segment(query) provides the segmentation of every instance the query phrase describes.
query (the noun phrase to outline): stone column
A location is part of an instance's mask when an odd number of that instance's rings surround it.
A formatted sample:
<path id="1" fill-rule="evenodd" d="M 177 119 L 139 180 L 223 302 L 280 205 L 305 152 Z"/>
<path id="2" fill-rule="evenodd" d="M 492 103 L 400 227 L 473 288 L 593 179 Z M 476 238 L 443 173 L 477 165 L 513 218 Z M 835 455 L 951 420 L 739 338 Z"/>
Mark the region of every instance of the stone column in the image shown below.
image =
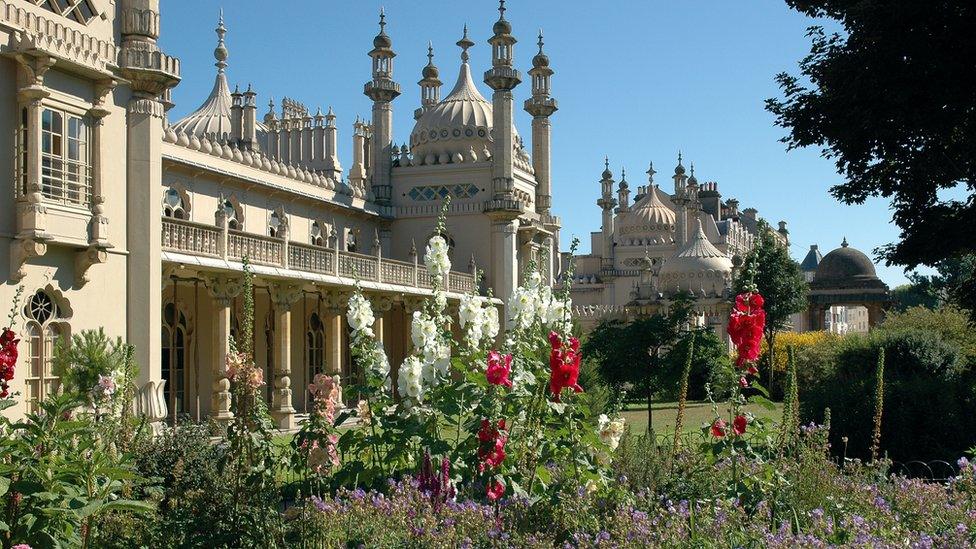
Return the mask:
<path id="1" fill-rule="evenodd" d="M 341 374 L 345 356 L 343 344 L 343 332 L 345 328 L 345 320 L 344 315 L 348 296 L 337 292 L 330 292 L 325 298 L 327 309 L 325 314 L 324 325 L 326 336 L 326 363 L 328 374 Z"/>
<path id="2" fill-rule="evenodd" d="M 519 223 L 517 219 L 504 218 L 493 220 L 491 229 L 492 271 L 492 277 L 491 281 L 495 296 L 505 300 L 509 299 L 514 289 L 518 284 L 518 262 L 517 258 L 518 250 L 517 232 Z"/>
<path id="3" fill-rule="evenodd" d="M 274 362 L 274 387 L 272 398 L 271 414 L 279 428 L 286 430 L 292 429 L 296 426 L 295 415 L 295 410 L 292 405 L 291 372 L 291 308 L 302 296 L 302 292 L 299 286 L 291 284 L 272 284 L 270 288 L 271 298 L 274 308 L 275 335 L 273 356 Z"/>
<path id="4" fill-rule="evenodd" d="M 213 353 L 211 360 L 213 375 L 210 415 L 217 421 L 223 423 L 229 422 L 234 416 L 231 410 L 231 404 L 230 381 L 227 377 L 226 366 L 226 358 L 230 351 L 231 323 L 231 308 L 235 297 L 240 294 L 242 287 L 242 282 L 239 278 L 229 277 L 212 277 L 207 282 L 207 289 L 214 302 L 214 320 L 212 324 L 212 345 Z"/>
<path id="5" fill-rule="evenodd" d="M 868 324 L 869 328 L 874 328 L 884 320 L 884 312 L 880 303 L 872 303 L 870 304 L 866 304 L 868 315 Z"/>

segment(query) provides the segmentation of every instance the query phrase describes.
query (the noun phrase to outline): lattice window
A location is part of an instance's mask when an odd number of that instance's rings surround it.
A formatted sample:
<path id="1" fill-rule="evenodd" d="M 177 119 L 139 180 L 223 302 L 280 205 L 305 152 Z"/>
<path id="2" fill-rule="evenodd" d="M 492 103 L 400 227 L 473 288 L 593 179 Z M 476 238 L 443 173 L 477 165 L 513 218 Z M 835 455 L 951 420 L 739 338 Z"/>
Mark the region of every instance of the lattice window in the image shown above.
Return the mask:
<path id="1" fill-rule="evenodd" d="M 98 14 L 89 0 L 30 0 L 35 4 L 54 13 L 58 14 L 83 24 L 86 24 Z"/>
<path id="2" fill-rule="evenodd" d="M 59 316 L 59 310 L 56 303 L 46 292 L 39 290 L 28 299 L 24 307 L 24 315 L 27 320 L 26 326 L 27 330 L 28 346 L 24 399 L 30 412 L 37 412 L 39 408 L 38 403 L 59 390 L 60 378 L 54 374 L 53 367 L 54 350 L 58 340 L 67 332 Z"/>
<path id="3" fill-rule="evenodd" d="M 184 198 L 177 189 L 171 187 L 165 192 L 163 203 L 163 215 L 167 217 L 185 220 L 188 220 L 188 204 L 185 204 Z"/>
<path id="4" fill-rule="evenodd" d="M 226 199 L 222 206 L 224 212 L 226 216 L 228 228 L 234 230 L 243 230 L 243 219 L 239 207 L 230 199 Z"/>
<path id="5" fill-rule="evenodd" d="M 310 235 L 310 244 L 317 246 L 326 246 L 328 235 L 328 230 L 323 230 L 323 228 L 318 221 L 314 221 L 311 226 Z"/>
<path id="6" fill-rule="evenodd" d="M 89 146 L 89 126 L 84 118 L 62 111 L 46 108 L 42 112 L 41 122 L 42 168 L 41 180 L 42 194 L 49 199 L 71 204 L 88 205 L 91 200 L 91 187 L 92 173 Z"/>
<path id="7" fill-rule="evenodd" d="M 188 332 L 189 328 L 186 316 L 173 302 L 165 304 L 164 310 L 162 332 L 162 378 L 166 381 L 165 392 L 168 408 L 171 414 L 177 414 L 186 412 L 186 378 L 189 347 Z"/>
<path id="8" fill-rule="evenodd" d="M 307 373 L 309 381 L 313 380 L 315 375 L 325 372 L 326 362 L 325 333 L 324 325 L 318 313 L 311 313 L 308 323 L 308 329 L 306 332 L 306 341 Z"/>
<path id="9" fill-rule="evenodd" d="M 274 237 L 278 236 L 278 234 L 283 224 L 283 220 L 281 215 L 276 211 L 275 211 L 270 214 L 268 233 L 269 231 L 269 236 Z"/>
<path id="10" fill-rule="evenodd" d="M 480 190 L 475 184 L 456 184 L 452 185 L 433 185 L 412 187 L 407 193 L 408 198 L 418 201 L 426 201 L 443 200 L 449 196 L 453 199 L 465 199 L 475 197 Z"/>

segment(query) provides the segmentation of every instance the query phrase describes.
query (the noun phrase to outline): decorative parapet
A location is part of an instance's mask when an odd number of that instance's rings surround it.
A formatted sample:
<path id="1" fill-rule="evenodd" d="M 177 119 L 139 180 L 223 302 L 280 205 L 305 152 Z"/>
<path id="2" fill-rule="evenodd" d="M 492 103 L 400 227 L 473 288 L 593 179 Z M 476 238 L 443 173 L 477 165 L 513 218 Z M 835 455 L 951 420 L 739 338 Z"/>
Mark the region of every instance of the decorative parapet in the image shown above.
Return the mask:
<path id="1" fill-rule="evenodd" d="M 119 52 L 119 67 L 125 69 L 136 69 L 146 71 L 151 71 L 179 79 L 181 66 L 178 58 L 167 55 L 158 50 L 146 49 L 124 48 Z"/>
<path id="2" fill-rule="evenodd" d="M 407 262 L 389 259 L 376 255 L 368 255 L 349 252 L 333 247 L 313 246 L 262 235 L 241 232 L 173 218 L 162 218 L 161 244 L 164 251 L 231 261 L 241 261 L 245 256 L 252 264 L 322 275 L 329 275 L 344 279 L 366 281 L 427 290 L 433 289 L 433 283 L 424 265 L 416 260 Z M 447 277 L 447 291 L 459 294 L 477 290 L 474 274 L 451 271 Z"/>
<path id="3" fill-rule="evenodd" d="M 0 23 L 22 31 L 14 34 L 12 48 L 19 51 L 36 50 L 56 58 L 70 61 L 102 73 L 107 73 L 116 63 L 119 49 L 113 42 L 99 39 L 76 29 L 71 28 L 56 21 L 36 14 L 7 0 L 0 0 Z"/>

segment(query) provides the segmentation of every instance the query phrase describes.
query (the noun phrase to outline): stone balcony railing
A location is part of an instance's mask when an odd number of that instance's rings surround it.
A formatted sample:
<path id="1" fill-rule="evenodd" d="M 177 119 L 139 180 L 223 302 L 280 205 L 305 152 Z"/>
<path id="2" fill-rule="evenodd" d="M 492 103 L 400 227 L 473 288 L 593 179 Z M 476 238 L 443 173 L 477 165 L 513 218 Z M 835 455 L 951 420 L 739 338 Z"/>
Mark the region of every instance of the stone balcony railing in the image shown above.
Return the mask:
<path id="1" fill-rule="evenodd" d="M 425 266 L 417 261 L 407 262 L 384 258 L 379 255 L 367 255 L 326 247 L 298 243 L 278 238 L 221 228 L 209 225 L 166 217 L 162 219 L 162 250 L 240 262 L 245 257 L 254 264 L 305 272 L 424 289 L 433 289 L 433 284 Z M 468 293 L 475 289 L 475 278 L 473 274 L 451 271 L 447 277 L 447 290 L 456 293 Z"/>

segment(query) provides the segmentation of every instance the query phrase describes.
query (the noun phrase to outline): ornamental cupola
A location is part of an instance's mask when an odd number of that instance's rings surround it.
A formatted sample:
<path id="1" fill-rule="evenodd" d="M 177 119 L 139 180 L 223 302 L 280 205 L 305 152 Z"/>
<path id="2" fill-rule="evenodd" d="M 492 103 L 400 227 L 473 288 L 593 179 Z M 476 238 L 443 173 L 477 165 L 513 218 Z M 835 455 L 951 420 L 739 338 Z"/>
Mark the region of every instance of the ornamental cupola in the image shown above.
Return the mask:
<path id="1" fill-rule="evenodd" d="M 419 119 L 425 111 L 434 106 L 440 101 L 440 90 L 443 82 L 439 79 L 439 70 L 433 62 L 434 57 L 432 44 L 428 42 L 428 62 L 422 71 L 422 79 L 418 82 L 421 92 L 421 107 L 415 111 L 415 119 Z"/>
<path id="2" fill-rule="evenodd" d="M 499 18 L 493 26 L 493 36 L 487 41 L 492 47 L 492 68 L 484 74 L 484 81 L 494 90 L 513 90 L 521 81 L 521 77 L 513 65 L 513 57 L 514 45 L 517 41 L 512 34 L 512 26 L 505 18 L 505 0 L 500 0 L 499 11 Z"/>

